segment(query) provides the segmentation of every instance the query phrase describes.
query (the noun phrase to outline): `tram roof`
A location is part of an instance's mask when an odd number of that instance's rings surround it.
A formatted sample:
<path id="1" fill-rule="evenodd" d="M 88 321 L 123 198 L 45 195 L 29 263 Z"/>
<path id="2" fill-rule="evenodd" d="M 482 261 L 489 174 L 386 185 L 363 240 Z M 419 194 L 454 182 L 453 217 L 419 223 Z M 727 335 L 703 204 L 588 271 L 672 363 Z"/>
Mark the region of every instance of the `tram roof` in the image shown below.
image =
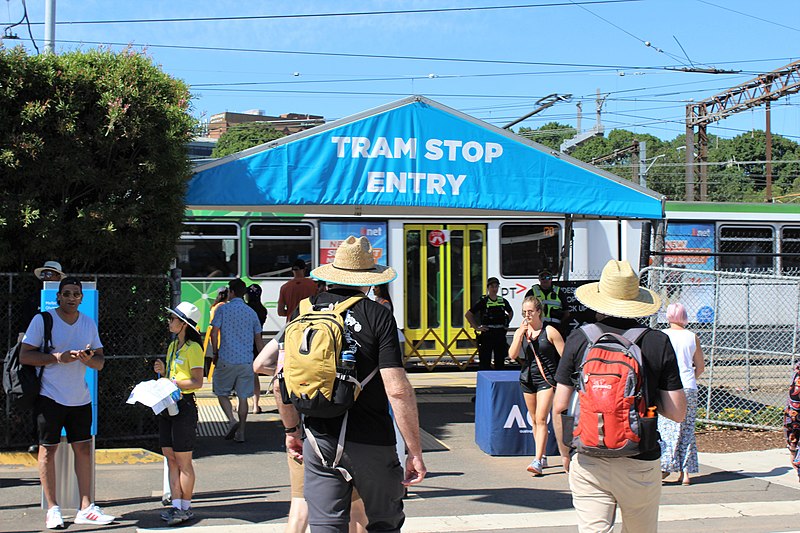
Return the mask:
<path id="1" fill-rule="evenodd" d="M 185 200 L 189 209 L 228 209 L 301 213 L 398 216 L 409 215 L 479 215 L 566 214 L 590 218 L 663 219 L 665 198 L 657 192 L 421 96 L 414 96 L 272 141 L 196 167 Z"/>

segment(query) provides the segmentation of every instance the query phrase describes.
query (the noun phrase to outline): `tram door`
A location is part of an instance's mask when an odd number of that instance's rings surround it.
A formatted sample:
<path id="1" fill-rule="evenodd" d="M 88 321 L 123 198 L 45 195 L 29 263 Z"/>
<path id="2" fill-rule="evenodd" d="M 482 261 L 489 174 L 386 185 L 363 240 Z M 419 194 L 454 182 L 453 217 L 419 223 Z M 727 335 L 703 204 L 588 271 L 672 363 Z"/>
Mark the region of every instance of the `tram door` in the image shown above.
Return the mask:
<path id="1" fill-rule="evenodd" d="M 465 367 L 476 352 L 473 334 L 464 316 L 470 305 L 483 294 L 486 275 L 486 225 L 480 224 L 414 225 L 404 225 L 404 236 L 406 245 L 404 290 L 405 296 L 405 354 L 410 362 L 421 362 L 430 369 L 440 363 L 454 363 L 460 367 Z"/>

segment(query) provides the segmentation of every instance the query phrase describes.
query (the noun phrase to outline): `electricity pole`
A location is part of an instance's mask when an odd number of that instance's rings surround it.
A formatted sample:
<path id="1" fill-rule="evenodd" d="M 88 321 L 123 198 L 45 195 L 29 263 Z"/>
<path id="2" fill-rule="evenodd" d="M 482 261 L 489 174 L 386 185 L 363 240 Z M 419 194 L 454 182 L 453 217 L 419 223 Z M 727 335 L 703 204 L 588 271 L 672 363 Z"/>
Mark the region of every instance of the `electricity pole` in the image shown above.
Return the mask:
<path id="1" fill-rule="evenodd" d="M 55 29 L 56 7 L 56 0 L 45 0 L 45 48 L 44 46 L 45 53 L 55 53 Z"/>

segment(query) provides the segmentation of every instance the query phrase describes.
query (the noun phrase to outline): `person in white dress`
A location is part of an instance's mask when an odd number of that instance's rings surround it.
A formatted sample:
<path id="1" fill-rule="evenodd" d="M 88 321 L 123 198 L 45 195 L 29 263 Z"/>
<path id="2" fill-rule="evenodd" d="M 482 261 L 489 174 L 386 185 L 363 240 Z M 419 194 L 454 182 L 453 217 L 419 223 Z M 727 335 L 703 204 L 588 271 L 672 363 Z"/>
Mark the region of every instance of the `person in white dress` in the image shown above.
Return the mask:
<path id="1" fill-rule="evenodd" d="M 658 427 L 661 438 L 661 459 L 662 479 L 668 477 L 670 473 L 679 472 L 678 482 L 687 485 L 691 484 L 689 475 L 699 472 L 695 431 L 695 423 L 697 412 L 697 379 L 705 369 L 703 354 L 698 336 L 685 328 L 689 320 L 685 308 L 680 302 L 668 305 L 666 317 L 671 326 L 664 331 L 669 337 L 677 358 L 682 383 L 687 401 L 687 413 L 683 422 L 677 423 L 665 417 L 658 417 Z"/>

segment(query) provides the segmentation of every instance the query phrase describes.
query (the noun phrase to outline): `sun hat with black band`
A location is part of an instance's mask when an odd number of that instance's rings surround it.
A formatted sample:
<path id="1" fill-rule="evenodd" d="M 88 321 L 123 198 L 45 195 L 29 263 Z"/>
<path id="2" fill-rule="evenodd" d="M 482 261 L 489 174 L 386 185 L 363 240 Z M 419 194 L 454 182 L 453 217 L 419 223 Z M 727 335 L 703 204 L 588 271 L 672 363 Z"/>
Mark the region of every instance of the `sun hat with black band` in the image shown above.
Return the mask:
<path id="1" fill-rule="evenodd" d="M 341 243 L 336 252 L 332 263 L 319 266 L 311 272 L 311 277 L 332 284 L 361 287 L 387 283 L 395 279 L 398 274 L 390 267 L 375 263 L 372 246 L 366 237 L 356 237 L 351 235 Z"/>
<path id="2" fill-rule="evenodd" d="M 661 299 L 655 292 L 639 286 L 639 279 L 628 262 L 611 260 L 604 266 L 599 282 L 590 283 L 579 287 L 575 290 L 575 297 L 585 306 L 595 311 L 608 316 L 624 318 L 638 318 L 650 316 L 658 312 L 661 306 Z"/>
<path id="3" fill-rule="evenodd" d="M 36 277 L 42 279 L 44 272 L 48 271 L 53 272 L 59 275 L 59 279 L 65 277 L 66 275 L 63 271 L 60 263 L 56 261 L 46 261 L 43 266 L 35 269 L 34 273 Z"/>
<path id="4" fill-rule="evenodd" d="M 200 311 L 194 304 L 187 302 L 180 302 L 174 309 L 168 308 L 164 308 L 169 312 L 188 325 L 196 329 L 200 318 Z"/>

